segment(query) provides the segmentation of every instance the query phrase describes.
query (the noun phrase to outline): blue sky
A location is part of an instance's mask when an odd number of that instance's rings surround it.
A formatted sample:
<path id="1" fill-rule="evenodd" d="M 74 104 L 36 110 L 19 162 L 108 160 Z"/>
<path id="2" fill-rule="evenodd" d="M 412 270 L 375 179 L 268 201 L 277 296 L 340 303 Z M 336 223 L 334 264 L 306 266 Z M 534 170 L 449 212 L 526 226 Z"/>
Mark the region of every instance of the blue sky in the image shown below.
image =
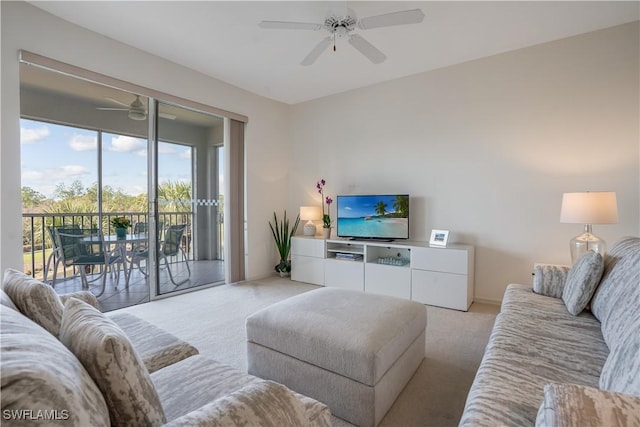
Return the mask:
<path id="1" fill-rule="evenodd" d="M 85 188 L 97 181 L 97 131 L 21 119 L 21 161 L 22 179 L 21 186 L 28 186 L 50 198 L 57 184 L 64 183 L 67 187 L 75 180 L 80 180 Z M 103 133 L 103 186 L 110 186 L 127 194 L 134 195 L 147 192 L 147 140 L 108 133 Z M 191 181 L 191 147 L 160 142 L 158 147 L 159 157 L 159 181 Z"/>
<path id="2" fill-rule="evenodd" d="M 375 207 L 379 201 L 381 201 L 387 204 L 386 211 L 387 213 L 394 212 L 394 203 L 396 199 L 395 195 L 382 195 L 360 196 L 350 196 L 338 196 L 337 206 L 338 212 L 338 218 L 356 218 L 377 215 Z"/>

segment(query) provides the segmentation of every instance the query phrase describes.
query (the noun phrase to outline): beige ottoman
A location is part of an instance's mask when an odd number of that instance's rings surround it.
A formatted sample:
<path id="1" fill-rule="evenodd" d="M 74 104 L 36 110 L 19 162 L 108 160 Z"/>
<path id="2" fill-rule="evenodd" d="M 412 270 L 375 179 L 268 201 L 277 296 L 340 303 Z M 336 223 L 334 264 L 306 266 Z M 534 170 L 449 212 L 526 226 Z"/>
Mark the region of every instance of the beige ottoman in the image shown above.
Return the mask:
<path id="1" fill-rule="evenodd" d="M 279 382 L 298 392 L 321 401 L 329 406 L 333 415 L 360 426 L 377 426 L 424 359 L 425 346 L 426 308 L 422 304 L 402 299 L 334 288 L 321 288 L 285 300 L 259 311 L 247 318 L 246 325 L 247 333 L 248 369 L 250 374 Z"/>

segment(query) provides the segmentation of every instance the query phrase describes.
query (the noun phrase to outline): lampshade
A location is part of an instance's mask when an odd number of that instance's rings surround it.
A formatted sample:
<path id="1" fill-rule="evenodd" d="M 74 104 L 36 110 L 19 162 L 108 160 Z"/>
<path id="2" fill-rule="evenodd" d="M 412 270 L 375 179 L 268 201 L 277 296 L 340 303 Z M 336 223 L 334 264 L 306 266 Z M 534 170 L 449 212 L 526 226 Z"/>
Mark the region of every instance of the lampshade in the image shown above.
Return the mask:
<path id="1" fill-rule="evenodd" d="M 584 233 L 570 240 L 570 246 L 572 262 L 574 263 L 586 252 L 590 250 L 599 253 L 604 256 L 606 248 L 606 242 L 602 239 L 592 233 L 592 224 L 612 224 L 618 222 L 618 217 L 616 196 L 616 192 L 581 192 L 577 193 L 564 193 L 561 208 L 561 216 L 560 221 L 563 223 L 579 223 L 584 224 Z"/>
<path id="2" fill-rule="evenodd" d="M 563 193 L 560 222 L 565 223 L 596 224 L 612 224 L 618 222 L 618 217 L 616 196 L 616 192 L 579 192 L 575 193 Z"/>
<path id="3" fill-rule="evenodd" d="M 323 219 L 322 218 L 323 213 L 321 208 L 316 206 L 300 206 L 300 219 L 308 222 L 304 225 L 303 232 L 304 236 L 314 236 L 316 232 L 316 225 L 311 221 Z"/>
<path id="4" fill-rule="evenodd" d="M 318 220 L 322 219 L 322 211 L 321 207 L 313 206 L 300 206 L 300 219 L 304 221 L 311 221 Z"/>

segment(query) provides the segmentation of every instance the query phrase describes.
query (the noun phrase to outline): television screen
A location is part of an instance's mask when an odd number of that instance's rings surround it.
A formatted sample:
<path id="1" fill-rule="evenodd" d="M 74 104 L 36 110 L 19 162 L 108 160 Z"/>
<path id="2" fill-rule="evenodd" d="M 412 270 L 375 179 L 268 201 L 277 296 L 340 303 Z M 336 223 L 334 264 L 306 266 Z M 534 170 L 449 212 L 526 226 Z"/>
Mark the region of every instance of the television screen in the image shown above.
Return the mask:
<path id="1" fill-rule="evenodd" d="M 405 194 L 397 195 L 337 195 L 337 236 L 342 237 L 369 239 L 409 239 L 409 195 Z"/>

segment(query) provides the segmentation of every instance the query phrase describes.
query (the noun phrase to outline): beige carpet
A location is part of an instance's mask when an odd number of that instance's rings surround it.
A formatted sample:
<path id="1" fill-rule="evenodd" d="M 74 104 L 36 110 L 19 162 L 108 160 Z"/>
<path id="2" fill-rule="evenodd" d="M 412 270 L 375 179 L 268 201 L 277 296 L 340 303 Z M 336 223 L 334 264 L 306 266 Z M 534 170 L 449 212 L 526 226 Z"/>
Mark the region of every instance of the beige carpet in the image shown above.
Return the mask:
<path id="1" fill-rule="evenodd" d="M 480 361 L 499 307 L 490 305 L 474 303 L 468 313 L 428 306 L 426 308 L 428 314 L 425 359 L 412 379 L 396 401 L 379 426 L 386 427 L 434 426 L 442 427 L 456 426 L 460 418 L 468 391 Z M 245 318 L 255 311 L 291 296 L 317 288 L 318 287 L 275 277 L 265 279 L 216 287 L 123 309 L 147 320 L 191 343 L 199 349 L 200 353 L 237 368 L 243 372 L 247 372 Z M 334 418 L 334 425 L 340 427 L 348 424 Z"/>

